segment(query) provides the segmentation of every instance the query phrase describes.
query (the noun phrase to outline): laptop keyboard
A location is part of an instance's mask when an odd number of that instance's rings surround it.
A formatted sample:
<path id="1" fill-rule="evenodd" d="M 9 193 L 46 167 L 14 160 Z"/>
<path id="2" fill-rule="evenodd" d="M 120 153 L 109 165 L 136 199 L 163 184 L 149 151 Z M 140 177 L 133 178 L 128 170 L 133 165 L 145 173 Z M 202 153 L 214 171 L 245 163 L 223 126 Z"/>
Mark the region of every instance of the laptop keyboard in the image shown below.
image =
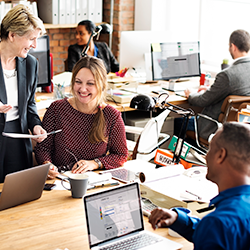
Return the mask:
<path id="1" fill-rule="evenodd" d="M 154 235 L 145 234 L 141 234 L 123 241 L 120 241 L 116 243 L 115 244 L 100 248 L 100 250 L 133 250 L 142 248 L 148 246 L 157 242 L 161 241 L 162 239 L 152 236 Z"/>

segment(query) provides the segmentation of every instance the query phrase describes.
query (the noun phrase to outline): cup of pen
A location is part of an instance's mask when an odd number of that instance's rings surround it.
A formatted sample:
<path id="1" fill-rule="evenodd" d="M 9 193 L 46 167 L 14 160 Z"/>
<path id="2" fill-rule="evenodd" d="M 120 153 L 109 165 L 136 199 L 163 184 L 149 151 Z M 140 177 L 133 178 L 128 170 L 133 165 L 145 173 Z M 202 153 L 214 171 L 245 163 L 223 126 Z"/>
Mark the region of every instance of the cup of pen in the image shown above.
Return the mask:
<path id="1" fill-rule="evenodd" d="M 65 96 L 65 89 L 64 85 L 58 84 L 54 84 L 54 95 L 55 99 L 63 99 Z"/>
<path id="2" fill-rule="evenodd" d="M 74 174 L 72 173 L 71 175 L 61 180 L 61 183 L 63 187 L 71 192 L 73 198 L 82 198 L 86 193 L 88 184 L 88 180 L 89 176 L 86 174 Z M 66 187 L 64 183 L 69 182 L 70 186 L 70 188 Z"/>

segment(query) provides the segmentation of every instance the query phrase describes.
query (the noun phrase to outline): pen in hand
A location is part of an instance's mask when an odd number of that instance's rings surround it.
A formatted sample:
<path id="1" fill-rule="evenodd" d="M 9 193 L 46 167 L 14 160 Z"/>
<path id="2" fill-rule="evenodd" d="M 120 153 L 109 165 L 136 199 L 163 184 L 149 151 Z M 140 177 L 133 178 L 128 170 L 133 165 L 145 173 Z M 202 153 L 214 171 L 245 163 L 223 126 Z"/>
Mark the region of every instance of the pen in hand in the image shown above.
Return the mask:
<path id="1" fill-rule="evenodd" d="M 49 135 L 57 133 L 62 131 L 62 129 L 61 129 L 47 133 L 47 135 Z"/>

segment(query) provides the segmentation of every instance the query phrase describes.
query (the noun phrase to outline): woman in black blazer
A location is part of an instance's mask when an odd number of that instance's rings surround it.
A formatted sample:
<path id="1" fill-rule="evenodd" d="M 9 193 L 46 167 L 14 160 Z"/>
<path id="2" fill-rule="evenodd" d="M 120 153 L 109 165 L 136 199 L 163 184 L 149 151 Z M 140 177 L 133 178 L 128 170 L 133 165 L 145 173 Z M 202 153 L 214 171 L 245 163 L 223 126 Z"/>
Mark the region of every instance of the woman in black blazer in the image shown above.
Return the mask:
<path id="1" fill-rule="evenodd" d="M 92 21 L 88 20 L 84 20 L 80 22 L 79 22 L 77 27 L 76 28 L 76 35 L 77 43 L 73 45 L 70 45 L 68 49 L 68 56 L 67 60 L 68 66 L 68 71 L 72 71 L 73 68 L 76 62 L 82 57 L 81 54 L 83 50 L 87 44 L 89 39 L 91 35 L 95 30 L 95 25 Z M 115 72 L 119 71 L 119 64 L 106 43 L 104 42 L 94 42 L 92 37 L 91 39 L 87 53 L 90 56 L 94 56 L 103 60 L 105 66 L 108 74 L 110 72 Z"/>
<path id="2" fill-rule="evenodd" d="M 16 139 L 3 136 L 1 132 L 20 133 L 27 134 L 30 132 L 33 134 L 41 134 L 41 137 L 34 139 L 39 142 L 46 138 L 45 131 L 41 126 L 41 122 L 37 113 L 36 104 L 34 99 L 37 83 L 37 77 L 38 63 L 35 57 L 28 54 L 30 48 L 36 48 L 37 38 L 45 32 L 44 26 L 41 20 L 32 14 L 29 8 L 24 5 L 19 4 L 8 12 L 2 21 L 0 33 L 1 38 L 0 49 L 0 182 L 3 182 L 6 175 L 10 173 L 25 169 L 33 166 L 32 157 L 32 147 L 30 139 Z"/>

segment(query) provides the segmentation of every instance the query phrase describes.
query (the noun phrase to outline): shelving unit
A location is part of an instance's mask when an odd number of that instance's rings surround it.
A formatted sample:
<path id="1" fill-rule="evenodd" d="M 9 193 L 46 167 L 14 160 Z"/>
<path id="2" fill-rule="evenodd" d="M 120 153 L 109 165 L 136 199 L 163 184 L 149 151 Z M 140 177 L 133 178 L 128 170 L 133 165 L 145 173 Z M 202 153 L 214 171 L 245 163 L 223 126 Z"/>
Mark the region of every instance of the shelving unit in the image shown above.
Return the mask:
<path id="1" fill-rule="evenodd" d="M 76 28 L 77 24 L 62 24 L 64 25 L 60 24 L 56 24 L 56 25 L 54 24 L 44 23 L 45 29 L 53 29 L 68 28 Z"/>

